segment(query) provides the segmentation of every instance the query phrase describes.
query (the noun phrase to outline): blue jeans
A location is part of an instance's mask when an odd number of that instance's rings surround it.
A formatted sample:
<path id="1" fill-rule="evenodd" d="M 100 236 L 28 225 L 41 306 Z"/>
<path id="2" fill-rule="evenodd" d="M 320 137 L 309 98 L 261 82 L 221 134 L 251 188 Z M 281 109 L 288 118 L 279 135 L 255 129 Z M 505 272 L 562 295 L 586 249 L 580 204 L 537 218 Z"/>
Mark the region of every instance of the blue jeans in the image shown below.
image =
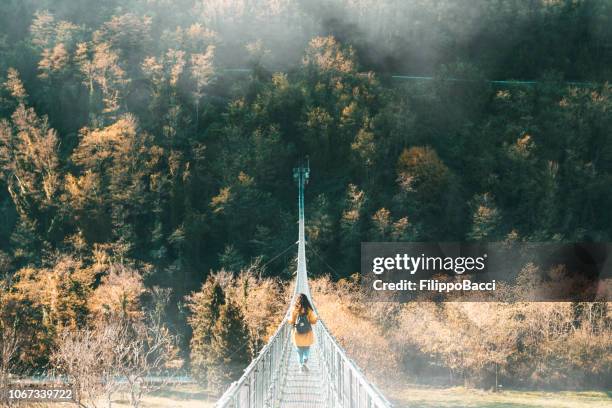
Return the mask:
<path id="1" fill-rule="evenodd" d="M 297 347 L 298 359 L 300 365 L 306 363 L 308 360 L 310 352 L 310 347 Z"/>

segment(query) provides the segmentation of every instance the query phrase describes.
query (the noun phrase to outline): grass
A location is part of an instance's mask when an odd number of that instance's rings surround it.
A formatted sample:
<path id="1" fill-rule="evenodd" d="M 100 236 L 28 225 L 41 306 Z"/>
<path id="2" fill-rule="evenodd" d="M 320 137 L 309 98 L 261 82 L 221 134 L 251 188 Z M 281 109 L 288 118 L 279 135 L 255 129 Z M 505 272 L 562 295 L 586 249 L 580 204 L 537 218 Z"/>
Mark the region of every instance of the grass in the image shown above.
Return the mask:
<path id="1" fill-rule="evenodd" d="M 197 385 L 178 385 L 149 394 L 144 396 L 141 405 L 142 408 L 213 408 L 216 398 L 210 397 Z M 112 408 L 130 408 L 129 395 L 118 393 L 113 397 L 112 404 Z M 69 403 L 52 403 L 50 404 L 33 404 L 27 405 L 38 408 L 73 408 L 77 405 Z M 106 407 L 107 405 L 105 401 L 98 401 L 96 407 Z M 86 406 L 94 406 L 88 404 Z"/>
<path id="2" fill-rule="evenodd" d="M 612 392 L 592 391 L 579 392 L 569 391 L 552 392 L 536 391 L 523 391 L 507 390 L 497 393 L 460 387 L 445 388 L 427 387 L 412 385 L 384 391 L 387 396 L 396 407 L 425 408 L 612 408 Z"/>
<path id="3" fill-rule="evenodd" d="M 383 391 L 396 408 L 612 408 L 612 392 L 592 391 L 575 392 L 571 391 L 552 392 L 522 391 L 507 390 L 497 393 L 461 387 L 444 388 L 438 387 L 428 387 L 416 385 L 408 385 Z M 214 396 L 210 398 L 196 385 L 180 385 L 145 396 L 141 406 L 145 408 L 213 408 L 215 400 Z M 112 407 L 117 408 L 129 408 L 128 396 L 119 394 L 113 400 Z M 74 407 L 74 404 L 56 404 L 45 405 L 50 408 Z M 102 402 L 96 406 L 103 407 L 107 406 Z M 36 406 L 43 408 L 42 404 Z"/>
<path id="4" fill-rule="evenodd" d="M 161 390 L 145 396 L 141 405 L 144 408 L 212 408 L 216 400 L 216 397 L 210 397 L 196 385 L 183 385 Z M 117 408 L 126 408 L 130 407 L 129 400 L 129 396 L 126 395 L 122 398 L 117 398 L 113 406 Z"/>

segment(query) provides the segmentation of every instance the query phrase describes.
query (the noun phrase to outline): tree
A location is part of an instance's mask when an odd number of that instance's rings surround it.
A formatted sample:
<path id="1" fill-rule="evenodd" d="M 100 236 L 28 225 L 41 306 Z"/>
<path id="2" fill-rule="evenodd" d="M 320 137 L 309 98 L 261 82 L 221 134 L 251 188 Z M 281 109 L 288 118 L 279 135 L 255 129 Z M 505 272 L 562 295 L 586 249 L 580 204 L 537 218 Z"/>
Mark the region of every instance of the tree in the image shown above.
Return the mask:
<path id="1" fill-rule="evenodd" d="M 285 294 L 282 287 L 277 280 L 258 276 L 260 263 L 257 261 L 237 273 L 232 274 L 222 271 L 210 275 L 201 290 L 188 297 L 187 304 L 191 312 L 189 322 L 193 330 L 191 345 L 191 360 L 192 372 L 199 382 L 206 384 L 215 392 L 220 390 L 228 381 L 236 379 L 253 356 L 257 353 L 280 322 L 286 303 Z"/>
<path id="2" fill-rule="evenodd" d="M 176 338 L 162 322 L 150 315 L 142 324 L 123 326 L 120 341 L 113 350 L 116 354 L 115 359 L 117 363 L 117 372 L 126 379 L 132 408 L 139 408 L 145 394 L 161 388 L 172 380 L 172 372 L 168 372 L 169 368 L 178 369 L 175 359 L 177 355 Z M 155 385 L 147 384 L 147 376 L 156 375 L 163 377 L 162 382 Z"/>
<path id="3" fill-rule="evenodd" d="M 306 66 L 315 68 L 325 72 L 347 73 L 352 72 L 356 69 L 354 50 L 349 46 L 344 48 L 332 35 L 325 37 L 316 37 L 310 41 L 304 57 L 303 62 Z"/>
<path id="4" fill-rule="evenodd" d="M 13 94 L 20 102 L 12 117 L 11 123 L 5 119 L 0 120 L 0 175 L 8 187 L 9 193 L 20 216 L 26 218 L 30 216 L 44 218 L 50 223 L 60 188 L 60 179 L 58 137 L 56 132 L 50 127 L 46 117 L 40 118 L 32 108 L 27 108 L 23 102 L 27 96 L 16 73 L 11 82 L 11 76 L 7 84 Z"/>
<path id="5" fill-rule="evenodd" d="M 261 278 L 261 264 L 258 260 L 241 271 L 234 281 L 235 288 L 234 301 L 240 309 L 249 334 L 249 344 L 248 351 L 251 358 L 255 356 L 273 334 L 281 321 L 287 304 L 286 294 L 282 282 L 275 278 Z"/>
<path id="6" fill-rule="evenodd" d="M 332 241 L 333 234 L 332 231 L 333 226 L 330 214 L 330 207 L 331 205 L 328 198 L 323 193 L 322 195 L 317 196 L 311 206 L 309 217 L 310 222 L 305 226 L 306 232 L 310 245 L 317 247 L 319 250 L 324 251 L 328 249 Z"/>
<path id="7" fill-rule="evenodd" d="M 103 106 L 102 113 L 106 115 L 110 120 L 117 118 L 121 107 L 121 94 L 129 81 L 126 77 L 126 73 L 119 65 L 119 56 L 117 52 L 112 49 L 109 43 L 90 44 L 83 42 L 78 44 L 75 57 L 84 78 L 84 84 L 88 87 L 91 101 L 93 108 L 95 85 L 99 86 L 101 93 Z"/>
<path id="8" fill-rule="evenodd" d="M 43 313 L 45 326 L 52 334 L 64 327 L 78 327 L 84 325 L 86 321 L 89 307 L 88 301 L 94 279 L 93 271 L 81 262 L 69 256 L 62 256 L 51 261 L 52 265 L 47 268 L 40 268 L 26 267 L 21 269 L 16 273 L 13 287 L 16 292 L 24 301 L 28 302 L 36 307 L 40 307 Z"/>
<path id="9" fill-rule="evenodd" d="M 418 194 L 418 198 L 422 201 L 436 197 L 446 185 L 448 183 L 449 171 L 445 165 L 439 158 L 436 152 L 431 147 L 412 147 L 403 151 L 398 160 L 397 166 L 398 182 L 402 190 L 410 192 L 413 191 Z"/>
<path id="10" fill-rule="evenodd" d="M 205 53 L 192 54 L 191 59 L 191 75 L 195 83 L 193 84 L 195 85 L 193 94 L 196 106 L 196 132 L 199 122 L 199 111 L 200 101 L 203 96 L 204 89 L 210 84 L 214 77 L 214 68 L 213 63 L 215 48 L 213 45 L 209 45 Z"/>
<path id="11" fill-rule="evenodd" d="M 374 164 L 375 159 L 376 155 L 376 145 L 374 137 L 374 133 L 365 129 L 361 129 L 357 134 L 354 141 L 351 145 L 351 149 L 356 152 L 364 167 L 370 169 Z"/>
<path id="12" fill-rule="evenodd" d="M 64 255 L 48 260 L 49 266 L 39 268 L 31 266 L 19 269 L 14 276 L 11 288 L 11 292 L 6 294 L 9 306 L 4 311 L 7 317 L 16 322 L 18 330 L 24 334 L 21 346 L 22 353 L 20 363 L 25 367 L 31 368 L 48 361 L 50 352 L 53 348 L 57 335 L 65 328 L 74 328 L 82 327 L 87 323 L 89 308 L 88 302 L 94 278 L 94 272 L 81 262 L 69 256 Z"/>
<path id="13" fill-rule="evenodd" d="M 19 367 L 16 360 L 20 349 L 24 341 L 24 334 L 18 322 L 18 318 L 7 313 L 9 298 L 7 291 L 8 285 L 5 280 L 0 280 L 0 387 L 4 390 L 8 388 L 11 376 L 18 374 Z"/>
<path id="14" fill-rule="evenodd" d="M 95 290 L 89 300 L 89 307 L 92 313 L 96 318 L 101 319 L 105 317 L 113 317 L 128 321 L 139 321 L 143 316 L 141 298 L 146 291 L 143 283 L 143 279 L 139 271 L 121 264 L 116 264 L 110 266 L 106 274 L 102 278 L 100 284 Z"/>
<path id="15" fill-rule="evenodd" d="M 51 358 L 54 368 L 68 377 L 74 388 L 75 402 L 82 407 L 97 407 L 99 398 L 104 395 L 107 400 L 105 405 L 111 408 L 111 398 L 113 393 L 117 391 L 113 368 L 114 361 L 112 359 L 110 349 L 117 344 L 118 330 L 114 327 L 106 327 L 95 330 L 88 329 L 72 330 L 65 329 L 59 336 L 57 347 L 52 354 Z"/>
<path id="16" fill-rule="evenodd" d="M 219 263 L 222 269 L 235 273 L 237 273 L 243 268 L 245 264 L 245 260 L 237 250 L 233 246 L 229 245 L 225 247 L 225 248 L 222 254 L 219 255 Z"/>
<path id="17" fill-rule="evenodd" d="M 38 63 L 39 77 L 44 80 L 61 79 L 66 80 L 66 77 L 62 75 L 69 70 L 71 61 L 71 55 L 75 50 L 77 42 L 83 39 L 82 27 L 81 27 L 69 21 L 56 21 L 55 16 L 47 11 L 37 11 L 30 26 L 31 40 L 33 46 L 41 52 L 41 58 Z M 47 91 L 58 91 L 52 88 L 60 88 L 64 86 L 58 82 L 54 82 L 54 87 L 48 87 Z"/>
<path id="18" fill-rule="evenodd" d="M 340 222 L 340 226 L 342 233 L 340 247 L 343 254 L 345 254 L 345 263 L 343 270 L 347 272 L 357 271 L 360 267 L 359 262 L 358 250 L 362 237 L 364 225 L 364 219 L 366 200 L 365 192 L 353 184 L 349 184 L 346 193 L 344 208 Z"/>
<path id="19" fill-rule="evenodd" d="M 42 58 L 39 63 L 38 67 L 40 72 L 39 77 L 42 79 L 48 79 L 52 76 L 62 72 L 67 67 L 69 60 L 68 52 L 63 44 L 59 44 L 51 49 L 46 49 L 43 51 Z"/>
<path id="20" fill-rule="evenodd" d="M 150 294 L 158 299 L 151 309 L 143 307 L 142 297 L 147 293 L 139 271 L 122 265 L 111 265 L 98 286 L 88 299 L 90 311 L 88 325 L 66 326 L 58 331 L 57 346 L 52 353 L 52 363 L 54 367 L 74 381 L 78 402 L 83 406 L 87 404 L 95 407 L 101 397 L 105 399 L 107 405 L 111 407 L 113 395 L 122 390 L 130 395 L 131 407 L 138 408 L 145 394 L 161 387 L 169 381 L 180 363 L 177 359 L 177 338 L 165 324 L 160 308 L 164 308 L 164 299 L 168 298 L 160 289 L 154 289 Z M 162 374 L 163 381 L 154 385 L 146 383 L 146 376 Z"/>
<path id="21" fill-rule="evenodd" d="M 32 36 L 32 43 L 36 46 L 43 48 L 49 46 L 51 43 L 54 29 L 55 17 L 47 10 L 39 10 L 34 13 L 34 17 L 31 25 L 30 26 L 30 32 Z"/>
<path id="22" fill-rule="evenodd" d="M 209 388 L 217 392 L 221 391 L 226 385 L 240 376 L 250 357 L 248 348 L 249 340 L 249 335 L 248 330 L 244 322 L 244 318 L 240 310 L 233 302 L 229 301 L 221 306 L 218 319 L 215 323 L 211 331 L 211 339 L 209 349 L 205 356 L 205 361 L 207 365 L 207 381 Z"/>
<path id="23" fill-rule="evenodd" d="M 72 161 L 81 168 L 82 174 L 77 178 L 71 175 L 67 175 L 67 193 L 64 197 L 66 202 L 76 213 L 78 221 L 77 225 L 89 242 L 103 242 L 111 240 L 128 244 L 128 252 L 134 246 L 133 226 L 129 219 L 139 218 L 154 202 L 151 196 L 151 183 L 159 163 L 160 156 L 163 152 L 153 145 L 151 136 L 141 130 L 135 116 L 127 114 L 123 116 L 112 124 L 99 129 L 82 128 L 80 142 L 72 154 Z M 84 209 L 91 217 L 82 217 Z"/>
<path id="24" fill-rule="evenodd" d="M 23 83 L 20 78 L 19 72 L 13 68 L 9 68 L 7 72 L 7 80 L 4 85 L 4 86 L 9 92 L 12 97 L 16 99 L 19 104 L 25 104 L 26 100 L 28 96 Z"/>
<path id="25" fill-rule="evenodd" d="M 421 225 L 428 225 L 428 235 L 439 237 L 442 231 L 447 229 L 449 220 L 445 219 L 448 199 L 451 183 L 451 172 L 432 148 L 419 146 L 404 149 L 397 161 L 397 182 L 399 186 L 400 193 L 397 199 L 402 208 L 417 223 Z"/>
<path id="26" fill-rule="evenodd" d="M 496 207 L 492 197 L 488 192 L 484 194 L 475 196 L 473 200 L 473 218 L 471 230 L 468 234 L 467 239 L 479 241 L 497 241 L 500 235 L 500 231 L 501 215 Z"/>
<path id="27" fill-rule="evenodd" d="M 99 29 L 94 32 L 92 36 L 93 42 L 97 45 L 108 44 L 108 47 L 118 50 L 122 55 L 123 59 L 128 62 L 127 66 L 134 67 L 138 67 L 138 62 L 142 60 L 143 51 L 147 46 L 150 39 L 150 32 L 153 19 L 149 16 L 139 16 L 133 13 L 124 13 L 126 14 L 112 16 L 110 20 L 103 23 Z"/>
<path id="28" fill-rule="evenodd" d="M 194 293 L 187 298 L 187 305 L 191 313 L 188 321 L 193 331 L 190 343 L 191 355 L 191 367 L 194 377 L 201 383 L 206 384 L 207 380 L 208 368 L 207 356 L 209 352 L 212 339 L 212 331 L 215 324 L 219 319 L 221 307 L 226 301 L 224 292 L 217 275 L 210 275 L 203 286 L 201 291 Z"/>
<path id="29" fill-rule="evenodd" d="M 54 351 L 52 359 L 55 368 L 66 375 L 74 385 L 77 403 L 82 407 L 91 406 L 96 407 L 101 396 L 105 396 L 105 402 L 108 407 L 112 407 L 112 396 L 123 389 L 130 395 L 130 407 L 139 408 L 144 394 L 163 386 L 170 377 L 166 371 L 172 364 L 176 356 L 176 339 L 162 323 L 154 319 L 132 322 L 116 317 L 99 319 L 93 328 L 74 331 L 67 330 L 62 333 L 58 342 L 58 348 Z M 158 375 L 166 380 L 154 386 L 146 383 L 147 376 Z"/>
<path id="30" fill-rule="evenodd" d="M 380 208 L 372 217 L 372 227 L 371 234 L 372 240 L 379 241 L 400 241 L 408 239 L 411 237 L 409 223 L 407 218 L 403 217 L 395 221 L 391 217 L 390 211 L 385 208 Z"/>

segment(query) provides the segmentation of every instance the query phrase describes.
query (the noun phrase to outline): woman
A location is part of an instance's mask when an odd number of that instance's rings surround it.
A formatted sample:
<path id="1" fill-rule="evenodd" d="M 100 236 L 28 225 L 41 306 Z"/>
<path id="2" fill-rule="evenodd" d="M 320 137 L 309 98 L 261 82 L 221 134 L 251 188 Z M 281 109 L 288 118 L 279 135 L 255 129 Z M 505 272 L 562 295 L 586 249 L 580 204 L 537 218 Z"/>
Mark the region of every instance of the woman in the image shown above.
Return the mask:
<path id="1" fill-rule="evenodd" d="M 293 327 L 292 334 L 293 342 L 297 349 L 300 367 L 302 371 L 308 371 L 307 364 L 309 356 L 310 348 L 314 342 L 314 335 L 312 327 L 317 321 L 317 317 L 314 312 L 308 298 L 305 294 L 299 294 L 294 305 L 289 322 Z"/>

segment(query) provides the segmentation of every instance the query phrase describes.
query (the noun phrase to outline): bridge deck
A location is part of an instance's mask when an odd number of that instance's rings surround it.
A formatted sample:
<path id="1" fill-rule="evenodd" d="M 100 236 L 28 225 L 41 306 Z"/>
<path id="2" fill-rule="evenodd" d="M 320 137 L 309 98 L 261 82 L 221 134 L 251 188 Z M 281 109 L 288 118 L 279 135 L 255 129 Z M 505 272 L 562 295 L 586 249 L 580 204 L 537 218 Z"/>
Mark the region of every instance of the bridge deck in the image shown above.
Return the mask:
<path id="1" fill-rule="evenodd" d="M 285 378 L 280 406 L 283 408 L 326 408 L 324 390 L 326 389 L 323 382 L 324 375 L 319 353 L 316 344 L 311 348 L 310 357 L 307 366 L 309 370 L 305 372 L 301 372 L 297 356 L 297 352 L 292 348 L 291 352 L 287 353 L 285 365 L 287 368 L 287 374 Z"/>

